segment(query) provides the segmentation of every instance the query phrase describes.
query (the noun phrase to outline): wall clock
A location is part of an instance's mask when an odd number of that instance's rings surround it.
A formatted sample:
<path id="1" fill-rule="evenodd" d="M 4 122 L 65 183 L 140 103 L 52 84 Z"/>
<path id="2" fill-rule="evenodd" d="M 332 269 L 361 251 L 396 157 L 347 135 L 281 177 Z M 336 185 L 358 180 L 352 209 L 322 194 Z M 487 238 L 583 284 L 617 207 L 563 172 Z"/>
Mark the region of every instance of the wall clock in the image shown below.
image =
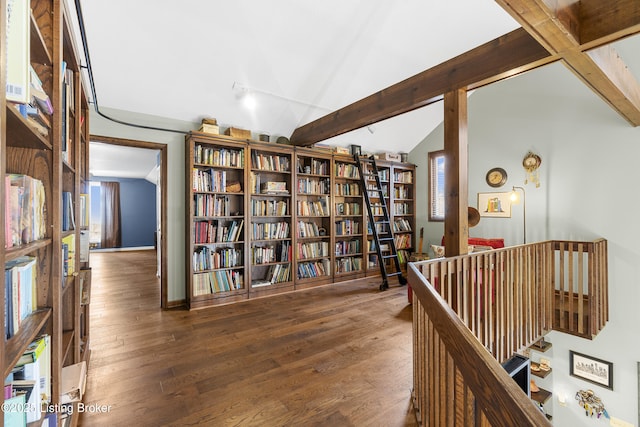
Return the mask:
<path id="1" fill-rule="evenodd" d="M 502 168 L 496 167 L 489 170 L 486 175 L 486 181 L 488 185 L 495 188 L 500 187 L 506 183 L 507 177 L 507 172 Z"/>

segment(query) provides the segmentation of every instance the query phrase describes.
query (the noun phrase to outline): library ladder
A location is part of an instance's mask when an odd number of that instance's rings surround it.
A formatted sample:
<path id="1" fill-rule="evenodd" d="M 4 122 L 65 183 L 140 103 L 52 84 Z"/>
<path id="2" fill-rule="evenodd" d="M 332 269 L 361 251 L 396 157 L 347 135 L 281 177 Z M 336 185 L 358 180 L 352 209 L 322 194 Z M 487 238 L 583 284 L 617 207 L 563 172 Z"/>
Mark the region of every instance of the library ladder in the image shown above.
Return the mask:
<path id="1" fill-rule="evenodd" d="M 383 282 L 380 286 L 380 290 L 385 290 L 389 288 L 388 279 L 390 277 L 397 276 L 401 286 L 408 282 L 402 274 L 393 233 L 393 227 L 391 223 L 388 208 L 385 200 L 378 170 L 374 156 L 364 157 L 354 154 L 354 159 L 358 168 L 361 188 L 365 198 L 371 231 L 374 241 Z M 387 272 L 387 260 L 392 260 L 396 270 L 392 272 Z M 376 208 L 376 212 L 381 212 L 381 214 L 374 215 L 371 199 L 378 200 Z M 375 188 L 369 188 L 370 177 L 375 180 Z M 389 254 L 384 256 L 383 245 L 389 247 Z"/>

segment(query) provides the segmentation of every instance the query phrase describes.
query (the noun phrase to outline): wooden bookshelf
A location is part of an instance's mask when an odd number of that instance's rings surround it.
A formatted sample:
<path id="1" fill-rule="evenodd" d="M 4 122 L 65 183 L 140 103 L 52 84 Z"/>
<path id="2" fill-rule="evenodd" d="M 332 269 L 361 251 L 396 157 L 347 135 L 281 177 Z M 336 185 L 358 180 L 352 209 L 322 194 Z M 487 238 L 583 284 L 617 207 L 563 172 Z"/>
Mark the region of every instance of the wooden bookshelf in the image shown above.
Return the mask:
<path id="1" fill-rule="evenodd" d="M 332 167 L 331 153 L 323 154 L 313 150 L 297 149 L 295 153 L 295 208 L 296 242 L 294 251 L 296 280 L 295 289 L 301 289 L 333 282 L 332 249 L 331 175 Z"/>
<path id="2" fill-rule="evenodd" d="M 185 154 L 187 219 L 186 224 L 186 291 L 189 308 L 194 309 L 272 295 L 379 274 L 379 268 L 367 266 L 366 260 L 370 254 L 366 224 L 366 210 L 355 163 L 351 156 L 339 155 L 326 150 L 267 143 L 227 136 L 191 132 L 186 138 Z M 194 270 L 193 257 L 202 245 L 196 241 L 194 235 L 197 223 L 203 221 L 220 221 L 224 223 L 243 221 L 243 235 L 235 242 L 214 242 L 203 245 L 216 250 L 234 248 L 242 252 L 243 264 L 202 272 Z M 193 191 L 193 174 L 211 170 L 218 171 L 224 170 L 237 181 L 241 181 L 242 193 L 234 194 L 236 208 L 210 216 L 196 215 L 196 199 L 200 197 L 229 197 L 228 191 Z M 196 290 L 194 279 L 200 274 L 220 273 L 231 269 L 243 273 L 243 286 L 239 289 L 223 292 L 209 291 L 205 293 Z M 206 164 L 196 160 L 194 150 L 197 145 L 214 149 L 241 150 L 244 154 L 243 166 L 223 167 Z M 381 167 L 387 171 L 388 188 L 387 201 L 393 220 L 393 184 L 393 170 L 415 172 L 414 165 L 387 162 Z M 412 203 L 395 217 L 407 220 L 409 230 L 404 231 L 413 246 L 413 229 L 415 225 L 414 205 Z"/>
<path id="3" fill-rule="evenodd" d="M 5 232 L 4 226 L 0 229 L 0 261 L 6 265 L 24 259 L 35 259 L 35 291 L 32 295 L 37 308 L 23 319 L 12 337 L 0 339 L 0 357 L 6 377 L 29 344 L 40 335 L 50 335 L 51 365 L 51 377 L 50 404 L 60 404 L 62 367 L 90 360 L 89 303 L 81 304 L 80 273 L 91 276 L 89 259 L 80 260 L 80 194 L 86 193 L 88 174 L 88 107 L 87 96 L 80 74 L 81 67 L 75 42 L 70 31 L 70 14 L 62 0 L 31 0 L 25 28 L 30 36 L 30 43 L 24 47 L 33 73 L 26 69 L 32 83 L 36 82 L 35 74 L 52 107 L 52 113 L 39 106 L 42 113 L 40 120 L 34 114 L 22 115 L 14 102 L 8 102 L 5 90 L 1 94 L 0 121 L 5 124 L 0 129 L 0 175 L 12 174 L 27 176 L 39 182 L 42 187 L 36 192 L 38 200 L 43 200 L 43 212 L 32 224 L 42 224 L 42 233 L 34 232 L 35 239 L 14 238 L 15 234 Z M 15 190 L 0 185 L 0 198 L 4 201 L 3 206 L 10 206 L 11 195 Z M 6 308 L 12 306 L 3 292 L 1 308 L 4 317 Z M 13 219 L 2 209 L 0 213 L 0 221 L 3 225 Z M 12 62 L 17 56 L 10 56 L 6 66 L 12 69 L 17 63 Z M 4 274 L 0 282 L 5 289 L 10 286 Z M 2 72 L 1 87 L 7 86 L 6 74 Z M 2 21 L 0 33 L 6 34 L 7 23 Z M 72 249 L 62 252 L 63 244 Z M 38 104 L 30 98 L 24 103 Z M 13 247 L 5 247 L 10 239 Z M 40 206 L 34 199 L 33 206 Z"/>
<path id="4" fill-rule="evenodd" d="M 293 200 L 293 180 L 295 163 L 292 148 L 268 144 L 252 143 L 250 147 L 250 201 L 252 208 L 250 214 L 250 253 L 252 258 L 249 272 L 250 282 L 249 293 L 251 297 L 264 296 L 294 290 L 293 254 L 295 229 L 292 222 L 294 205 Z M 257 260 L 255 253 L 265 253 L 270 255 Z M 253 208 L 260 205 L 262 209 Z"/>
<path id="5" fill-rule="evenodd" d="M 396 244 L 401 268 L 405 273 L 409 255 L 415 251 L 415 178 L 415 165 L 377 160 L 376 163 L 379 171 L 385 202 L 387 206 L 390 220 L 396 239 Z M 368 227 L 367 244 L 367 276 L 375 276 L 380 274 L 373 238 Z M 387 271 L 395 271 L 393 260 L 387 260 Z M 375 180 L 371 177 L 370 185 L 375 186 Z M 372 192 L 369 196 L 373 197 L 377 195 Z M 382 253 L 389 253 L 385 249 Z M 402 246 L 397 245 L 402 242 Z"/>
<path id="6" fill-rule="evenodd" d="M 246 166 L 248 149 L 245 143 L 230 140 L 226 138 L 214 138 L 199 134 L 187 135 L 186 141 L 185 166 L 187 188 L 185 204 L 188 217 L 186 223 L 187 249 L 186 253 L 187 299 L 191 308 L 195 308 L 248 299 L 246 235 L 247 217 L 247 195 Z"/>
<path id="7" fill-rule="evenodd" d="M 334 278 L 336 282 L 359 278 L 365 276 L 364 235 L 366 231 L 364 198 L 360 186 L 360 180 L 357 165 L 351 156 L 344 156 L 334 155 L 333 172 L 334 208 L 333 235 L 334 241 Z"/>

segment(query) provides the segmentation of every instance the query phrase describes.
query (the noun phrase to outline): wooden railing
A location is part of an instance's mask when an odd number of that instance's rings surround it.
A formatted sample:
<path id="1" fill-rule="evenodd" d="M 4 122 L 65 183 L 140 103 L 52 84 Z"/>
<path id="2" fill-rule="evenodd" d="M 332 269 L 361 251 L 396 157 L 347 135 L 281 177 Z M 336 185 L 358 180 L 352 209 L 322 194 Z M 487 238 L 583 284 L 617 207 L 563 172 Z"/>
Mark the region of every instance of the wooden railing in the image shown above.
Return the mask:
<path id="1" fill-rule="evenodd" d="M 552 329 L 591 338 L 601 330 L 608 319 L 607 280 L 607 241 L 600 240 L 593 242 L 550 241 L 409 264 L 409 281 L 414 293 L 414 405 L 424 426 L 455 425 L 528 426 L 550 425 L 544 416 L 510 378 L 499 363 L 526 348 Z"/>

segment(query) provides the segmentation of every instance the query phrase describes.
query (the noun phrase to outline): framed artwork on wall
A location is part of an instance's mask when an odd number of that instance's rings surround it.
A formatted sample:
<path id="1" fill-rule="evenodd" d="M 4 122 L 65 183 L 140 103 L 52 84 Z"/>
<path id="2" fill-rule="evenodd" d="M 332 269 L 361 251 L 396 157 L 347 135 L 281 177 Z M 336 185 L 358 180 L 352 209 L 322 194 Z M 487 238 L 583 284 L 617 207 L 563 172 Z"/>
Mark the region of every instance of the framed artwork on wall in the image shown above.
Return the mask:
<path id="1" fill-rule="evenodd" d="M 491 192 L 489 193 L 478 193 L 478 206 L 477 208 L 481 217 L 510 218 L 511 216 L 511 207 L 510 192 Z"/>
<path id="2" fill-rule="evenodd" d="M 570 375 L 595 384 L 609 389 L 613 390 L 613 364 L 609 362 L 590 356 L 575 352 L 570 349 Z"/>

